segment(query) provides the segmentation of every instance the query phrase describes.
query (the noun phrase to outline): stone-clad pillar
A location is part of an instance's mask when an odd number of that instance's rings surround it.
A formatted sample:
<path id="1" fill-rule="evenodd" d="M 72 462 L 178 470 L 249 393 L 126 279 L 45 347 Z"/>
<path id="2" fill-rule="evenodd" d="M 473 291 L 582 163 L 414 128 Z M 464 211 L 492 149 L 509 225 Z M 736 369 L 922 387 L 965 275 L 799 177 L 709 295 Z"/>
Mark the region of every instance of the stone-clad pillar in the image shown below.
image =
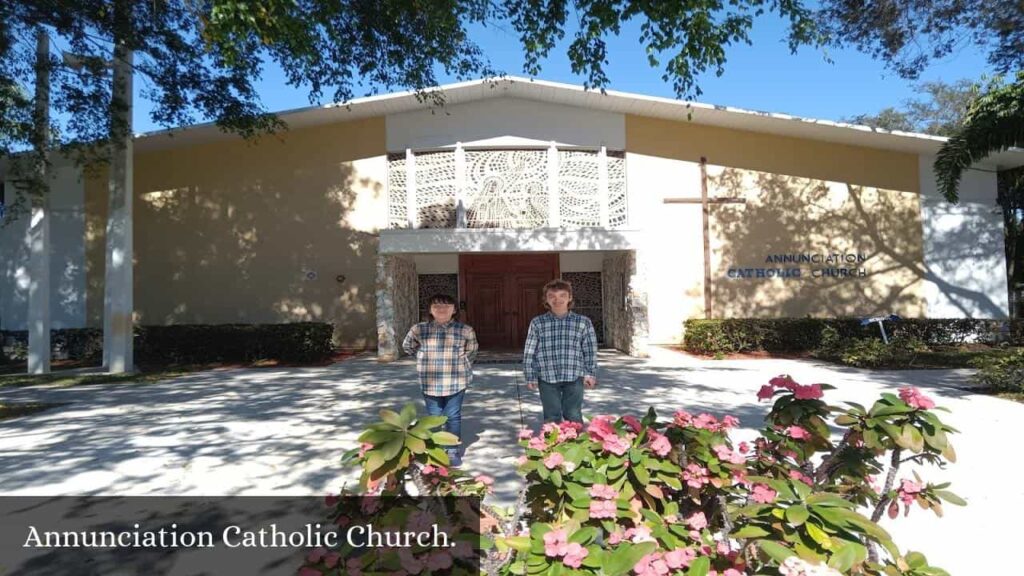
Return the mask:
<path id="1" fill-rule="evenodd" d="M 418 312 L 417 307 L 418 280 L 414 262 L 411 257 L 384 254 L 378 256 L 376 282 L 376 304 L 378 347 L 378 360 L 386 362 L 397 360 L 401 355 L 401 343 L 409 329 L 416 321 Z"/>
<path id="2" fill-rule="evenodd" d="M 644 268 L 638 259 L 635 251 L 608 254 L 605 258 L 602 275 L 605 300 L 603 307 L 605 319 L 607 344 L 634 357 L 644 357 L 648 355 L 648 318 L 646 284 L 644 278 Z"/>

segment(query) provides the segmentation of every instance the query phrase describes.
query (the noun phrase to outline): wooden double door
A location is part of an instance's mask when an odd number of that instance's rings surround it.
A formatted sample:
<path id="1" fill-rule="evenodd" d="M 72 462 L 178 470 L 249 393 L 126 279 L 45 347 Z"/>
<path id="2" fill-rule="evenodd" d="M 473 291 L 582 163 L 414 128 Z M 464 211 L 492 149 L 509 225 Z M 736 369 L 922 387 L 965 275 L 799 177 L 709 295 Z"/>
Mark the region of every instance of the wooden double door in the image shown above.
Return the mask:
<path id="1" fill-rule="evenodd" d="M 560 276 L 558 253 L 500 255 L 488 254 L 465 254 L 459 256 L 459 305 L 464 321 L 475 329 L 481 348 L 493 350 L 507 350 L 522 349 L 530 322 L 534 316 L 544 312 L 542 288 L 547 282 Z"/>

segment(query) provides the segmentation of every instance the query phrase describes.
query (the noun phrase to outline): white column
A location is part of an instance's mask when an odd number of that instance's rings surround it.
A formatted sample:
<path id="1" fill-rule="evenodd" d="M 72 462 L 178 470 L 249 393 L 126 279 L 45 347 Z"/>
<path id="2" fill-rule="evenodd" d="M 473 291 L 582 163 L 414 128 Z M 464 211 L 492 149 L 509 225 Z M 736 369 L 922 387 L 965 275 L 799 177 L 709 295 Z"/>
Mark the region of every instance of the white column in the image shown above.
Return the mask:
<path id="1" fill-rule="evenodd" d="M 419 227 L 416 192 L 417 188 L 416 181 L 416 177 L 415 156 L 412 150 L 407 148 L 406 153 L 406 205 L 408 228 L 415 229 Z"/>
<path id="2" fill-rule="evenodd" d="M 559 165 L 558 150 L 555 142 L 551 141 L 547 151 L 548 179 L 548 227 L 561 227 L 560 214 L 560 196 L 558 178 Z"/>
<path id="3" fill-rule="evenodd" d="M 598 153 L 598 185 L 599 207 L 599 220 L 601 228 L 608 228 L 610 219 L 609 212 L 609 196 L 608 173 L 608 159 L 606 146 L 602 145 Z"/>
<path id="4" fill-rule="evenodd" d="M 28 315 L 29 344 L 27 370 L 29 374 L 49 374 L 51 366 L 50 262 L 51 241 L 50 234 L 50 185 L 43 185 L 42 189 L 31 195 L 31 217 L 26 239 L 29 260 Z M 49 39 L 45 31 L 41 30 L 37 34 L 36 85 L 35 101 L 36 113 L 34 152 L 46 157 L 49 135 Z M 41 183 L 48 183 L 49 178 L 44 161 L 40 158 L 37 175 Z"/>
<path id="5" fill-rule="evenodd" d="M 111 146 L 109 193 L 109 210 L 106 234 L 106 258 L 104 312 L 104 366 L 109 373 L 121 373 L 134 371 L 133 344 L 133 231 L 132 212 L 133 197 L 132 95 L 132 68 L 133 52 L 119 43 L 115 48 L 113 83 L 115 101 L 121 102 L 119 106 L 112 105 L 112 113 L 119 114 L 125 133 L 119 134 L 120 142 L 114 141 Z"/>
<path id="6" fill-rule="evenodd" d="M 465 152 L 462 146 L 461 142 L 457 142 L 455 150 L 455 186 L 456 228 L 466 228 L 466 193 L 465 189 L 466 183 L 466 163 Z"/>
<path id="7" fill-rule="evenodd" d="M 51 327 L 50 296 L 50 218 L 49 193 L 40 198 L 33 198 L 30 223 L 26 238 L 29 254 L 28 321 L 29 343 L 27 372 L 31 374 L 43 374 L 51 372 L 51 350 L 50 331 Z"/>

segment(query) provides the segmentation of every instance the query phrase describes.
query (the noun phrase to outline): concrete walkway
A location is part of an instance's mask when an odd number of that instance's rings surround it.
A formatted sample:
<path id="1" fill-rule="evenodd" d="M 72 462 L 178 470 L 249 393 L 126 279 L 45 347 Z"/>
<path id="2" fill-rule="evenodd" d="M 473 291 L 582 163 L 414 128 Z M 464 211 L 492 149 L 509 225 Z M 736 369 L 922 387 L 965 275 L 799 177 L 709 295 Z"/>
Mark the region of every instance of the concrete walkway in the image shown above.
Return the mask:
<path id="1" fill-rule="evenodd" d="M 366 356 L 324 368 L 217 370 L 148 385 L 111 384 L 62 389 L 41 387 L 0 390 L 0 401 L 66 403 L 62 406 L 33 416 L 0 422 L 0 495 L 102 494 L 107 495 L 320 495 L 355 477 L 338 466 L 338 458 L 382 407 L 398 407 L 406 401 L 421 403 L 411 361 L 383 365 Z M 756 390 L 772 376 L 786 372 L 802 383 L 827 382 L 839 388 L 826 396 L 835 404 L 845 400 L 868 404 L 881 393 L 911 383 L 953 412 L 942 417 L 962 433 L 953 437 L 960 461 L 945 470 L 925 470 L 925 480 L 953 482 L 951 489 L 970 501 L 967 508 L 947 506 L 944 520 L 916 507 L 908 518 L 884 522 L 902 548 L 917 549 L 953 574 L 1005 573 L 996 552 L 1011 550 L 1018 544 L 1015 532 L 1002 529 L 1005 517 L 1024 510 L 1024 461 L 1015 456 L 1016 425 L 1024 422 L 1024 405 L 960 390 L 970 384 L 968 370 L 871 372 L 797 360 L 706 361 L 656 349 L 646 361 L 602 352 L 601 387 L 587 393 L 584 413 L 642 413 L 650 405 L 666 417 L 679 408 L 738 416 L 744 427 L 734 435 L 737 440 L 754 437 L 768 406 L 756 403 Z M 521 451 L 515 443 L 519 420 L 512 365 L 480 365 L 465 408 L 466 470 L 496 476 L 496 501 L 511 502 L 520 484 L 512 463 Z M 537 396 L 523 389 L 527 423 L 536 427 L 541 413 Z"/>

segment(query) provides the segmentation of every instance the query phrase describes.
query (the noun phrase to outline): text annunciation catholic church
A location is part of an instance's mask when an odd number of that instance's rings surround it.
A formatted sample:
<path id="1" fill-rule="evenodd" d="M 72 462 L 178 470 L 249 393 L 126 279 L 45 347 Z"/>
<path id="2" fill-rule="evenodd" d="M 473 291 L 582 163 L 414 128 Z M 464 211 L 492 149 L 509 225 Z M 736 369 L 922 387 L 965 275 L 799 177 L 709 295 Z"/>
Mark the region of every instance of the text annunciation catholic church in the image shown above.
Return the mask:
<path id="1" fill-rule="evenodd" d="M 382 358 L 394 358 L 403 333 L 424 314 L 424 296 L 443 291 L 457 297 L 462 318 L 476 328 L 485 349 L 520 347 L 530 318 L 539 310 L 541 285 L 559 275 L 576 286 L 576 310 L 591 317 L 606 345 L 640 355 L 650 343 L 679 343 L 686 318 L 870 316 L 1006 318 L 1008 307 L 1002 219 L 996 203 L 996 170 L 1024 165 L 1024 152 L 1002 152 L 963 174 L 959 204 L 947 204 L 937 193 L 932 164 L 942 139 L 704 105 L 513 78 L 445 86 L 446 108 L 430 109 L 408 92 L 361 99 L 344 106 L 317 107 L 282 114 L 289 131 L 251 143 L 204 125 L 138 137 L 134 147 L 134 316 L 138 324 L 332 322 L 341 348 L 377 348 Z M 53 177 L 51 287 L 53 328 L 102 326 L 107 190 L 105 173 L 82 178 L 72 164 L 59 162 Z M 17 221 L 0 231 L 0 329 L 25 329 L 27 313 L 27 222 Z"/>

